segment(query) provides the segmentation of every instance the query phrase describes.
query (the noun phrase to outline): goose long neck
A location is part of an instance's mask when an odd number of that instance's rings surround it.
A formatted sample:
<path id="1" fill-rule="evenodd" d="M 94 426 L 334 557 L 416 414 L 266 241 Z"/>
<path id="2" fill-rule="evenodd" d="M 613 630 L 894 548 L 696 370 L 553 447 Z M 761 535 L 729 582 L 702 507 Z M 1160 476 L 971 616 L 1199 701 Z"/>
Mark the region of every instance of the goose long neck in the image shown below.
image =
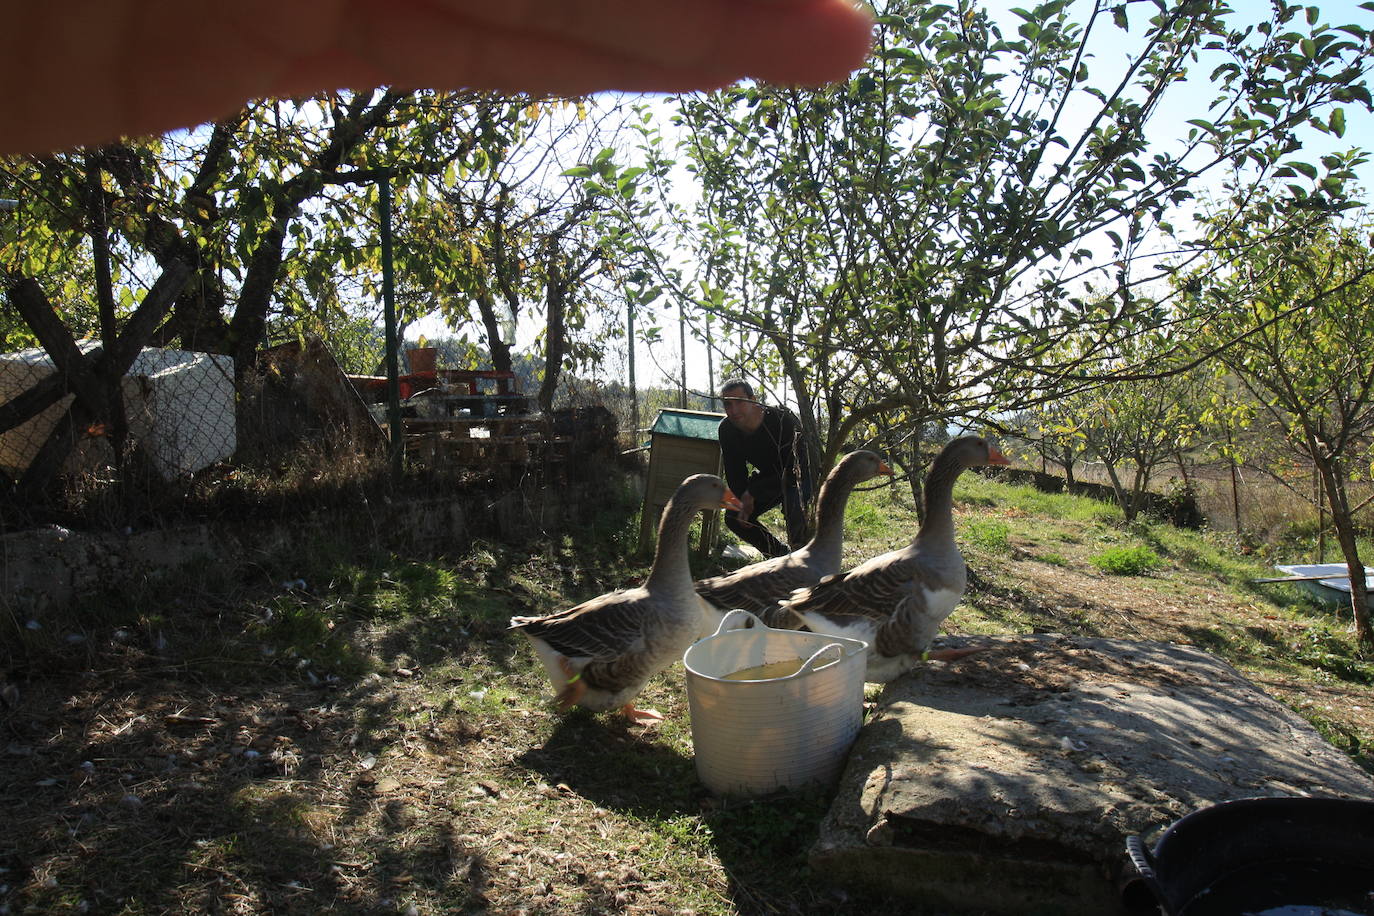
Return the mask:
<path id="1" fill-rule="evenodd" d="M 944 460 L 948 456 L 938 457 L 927 477 L 925 484 L 925 516 L 917 537 L 923 540 L 941 539 L 952 542 L 954 538 L 953 503 L 953 490 L 955 482 L 964 469 L 962 464 L 956 459 Z"/>
<path id="2" fill-rule="evenodd" d="M 698 510 L 695 505 L 671 501 L 660 522 L 654 558 L 646 586 L 650 591 L 674 588 L 692 590 L 692 581 L 688 558 L 687 542 L 691 524 Z"/>
<path id="3" fill-rule="evenodd" d="M 827 479 L 823 484 L 818 498 L 816 531 L 808 545 L 813 558 L 831 556 L 837 563 L 842 550 L 845 512 L 849 496 L 854 486 L 854 480 L 845 477 Z"/>

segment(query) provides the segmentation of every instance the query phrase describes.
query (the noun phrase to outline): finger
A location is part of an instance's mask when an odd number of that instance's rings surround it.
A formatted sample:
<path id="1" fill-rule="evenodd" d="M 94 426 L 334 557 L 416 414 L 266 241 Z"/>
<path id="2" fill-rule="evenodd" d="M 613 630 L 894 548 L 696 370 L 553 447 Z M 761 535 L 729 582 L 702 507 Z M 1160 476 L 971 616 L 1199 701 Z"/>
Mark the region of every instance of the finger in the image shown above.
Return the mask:
<path id="1" fill-rule="evenodd" d="M 0 57 L 0 82 L 22 87 L 0 111 L 0 152 L 35 152 L 184 127 L 226 115 L 250 99 L 389 85 L 417 88 L 482 89 L 575 95 L 610 89 L 671 92 L 716 88 L 741 78 L 811 85 L 842 78 L 861 62 L 869 47 L 871 19 L 847 0 L 508 0 L 293 0 L 287 3 L 253 0 L 227 4 L 181 0 L 72 0 L 68 4 L 7 1 L 5 15 L 24 39 Z"/>
<path id="2" fill-rule="evenodd" d="M 436 6 L 459 17 L 532 39 L 538 37 L 581 46 L 585 53 L 601 53 L 631 69 L 637 65 L 669 85 L 621 85 L 593 87 L 674 91 L 705 87 L 681 84 L 681 79 L 718 81 L 720 85 L 746 76 L 767 81 L 815 85 L 842 78 L 862 63 L 871 42 L 871 16 L 848 0 L 610 0 L 511 0 L 497 4 L 486 0 L 435 0 Z"/>

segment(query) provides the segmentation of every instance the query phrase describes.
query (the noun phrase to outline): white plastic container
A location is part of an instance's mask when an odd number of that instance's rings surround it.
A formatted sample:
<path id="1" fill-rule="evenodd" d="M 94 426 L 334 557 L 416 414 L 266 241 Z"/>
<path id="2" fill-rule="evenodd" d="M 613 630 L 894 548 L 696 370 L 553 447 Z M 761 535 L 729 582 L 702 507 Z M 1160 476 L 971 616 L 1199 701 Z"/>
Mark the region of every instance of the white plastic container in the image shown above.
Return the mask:
<path id="1" fill-rule="evenodd" d="M 167 479 L 197 471 L 232 456 L 236 449 L 236 404 L 233 362 L 230 357 L 194 351 L 149 348 L 142 348 L 122 379 L 122 394 L 130 438 L 144 447 L 157 470 Z M 0 434 L 0 468 L 16 478 L 24 473 L 74 398 L 71 394 L 19 426 Z M 54 363 L 42 347 L 0 354 L 0 404 L 9 401 L 54 372 Z M 73 472 L 90 471 L 113 460 L 107 436 L 79 439 L 63 470 Z M 86 354 L 99 346 L 99 341 L 81 340 L 77 347 Z"/>
<path id="2" fill-rule="evenodd" d="M 715 634 L 696 642 L 684 655 L 696 766 L 700 781 L 716 794 L 755 795 L 811 783 L 827 784 L 836 779 L 862 723 L 867 644 L 860 640 L 768 627 L 746 610 L 733 610 L 726 615 Z M 760 671 L 755 679 L 730 679 L 730 675 L 762 666 L 777 666 L 783 677 Z"/>

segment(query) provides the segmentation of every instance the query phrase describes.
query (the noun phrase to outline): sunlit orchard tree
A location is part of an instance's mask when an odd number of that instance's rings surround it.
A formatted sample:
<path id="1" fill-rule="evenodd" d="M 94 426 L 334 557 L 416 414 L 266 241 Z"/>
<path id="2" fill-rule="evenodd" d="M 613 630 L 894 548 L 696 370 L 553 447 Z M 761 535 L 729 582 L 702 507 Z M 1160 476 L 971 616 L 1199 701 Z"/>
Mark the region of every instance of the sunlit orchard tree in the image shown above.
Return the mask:
<path id="1" fill-rule="evenodd" d="M 230 118 L 191 131 L 108 147 L 98 151 L 7 163 L 10 170 L 31 169 L 20 181 L 35 188 L 28 198 L 70 215 L 79 211 L 73 177 L 93 157 L 102 171 L 103 205 L 119 256 L 131 270 L 122 302 L 132 303 L 149 271 L 176 260 L 190 265 L 194 274 L 155 336 L 161 342 L 234 355 L 241 371 L 250 365 L 270 316 L 276 316 L 279 292 L 297 310 L 306 299 L 337 300 L 329 285 L 354 272 L 376 247 L 376 184 L 388 177 L 402 186 L 416 174 L 439 175 L 471 152 L 470 97 L 380 91 L 361 94 L 339 94 L 301 101 L 255 103 Z M 39 234 L 55 213 L 39 211 L 28 214 L 27 230 Z M 25 249 L 34 243 L 31 236 L 17 240 Z M 71 237 L 58 231 L 56 245 Z"/>
<path id="2" fill-rule="evenodd" d="M 108 396 L 142 345 L 170 345 L 231 355 L 239 376 L 251 369 L 282 290 L 297 294 L 326 291 L 358 248 L 321 251 L 320 240 L 330 225 L 357 225 L 357 214 L 378 182 L 440 173 L 470 152 L 467 100 L 459 96 L 388 91 L 341 93 L 293 102 L 256 102 L 228 118 L 191 131 L 43 158 L 12 158 L 0 162 L 0 181 L 22 201 L 18 217 L 0 227 L 0 254 L 10 301 L 61 370 L 40 394 L 6 406 L 0 429 L 20 423 L 70 389 L 78 393 L 63 432 L 49 440 L 58 460 L 32 464 L 20 489 L 34 492 L 50 480 L 73 430 L 95 428 L 113 412 Z M 105 352 L 86 361 L 75 350 L 72 333 L 92 330 L 63 320 L 80 313 L 52 303 L 46 289 L 66 289 L 81 271 L 82 249 L 90 249 L 96 308 Z"/>
<path id="3" fill-rule="evenodd" d="M 1031 463 L 1038 462 L 1044 471 L 1053 463 L 1064 476 L 1066 487 L 1072 489 L 1076 482 L 1076 470 L 1086 458 L 1084 436 L 1078 424 L 1079 410 L 1074 397 L 1066 393 L 1047 404 L 1019 411 L 1001 423 L 1004 437 L 1003 449 L 1009 456 Z"/>
<path id="4" fill-rule="evenodd" d="M 1161 365 L 1160 355 L 1171 352 L 1175 345 L 1158 332 L 1146 331 L 1122 343 L 1119 352 L 1094 369 L 1107 377 L 1117 374 L 1119 379 L 1077 392 L 1072 398 L 1073 416 L 1064 418 L 1070 432 L 1058 431 L 1053 438 L 1081 442 L 1084 451 L 1103 464 L 1119 507 L 1128 521 L 1134 521 L 1146 505 L 1153 483 L 1163 465 L 1179 459 L 1180 454 L 1199 442 L 1203 405 L 1199 391 L 1204 379 L 1196 371 L 1141 374 L 1135 370 L 1117 368 Z"/>
<path id="5" fill-rule="evenodd" d="M 1374 312 L 1374 222 L 1367 213 L 1329 221 L 1298 231 L 1275 216 L 1269 225 L 1251 220 L 1237 227 L 1227 212 L 1212 217 L 1219 226 L 1231 227 L 1229 248 L 1218 250 L 1212 261 L 1189 280 L 1196 292 L 1194 337 L 1219 349 L 1218 358 L 1257 406 L 1253 422 L 1272 435 L 1246 437 L 1253 450 L 1247 457 L 1299 496 L 1311 499 L 1310 474 L 1315 471 L 1343 559 L 1351 572 L 1353 612 L 1359 641 L 1374 647 L 1357 538 L 1357 517 L 1367 509 L 1371 497 L 1357 497 L 1351 483 L 1374 479 Z M 1259 450 L 1264 441 L 1285 443 L 1288 448 Z"/>
<path id="6" fill-rule="evenodd" d="M 1206 243 L 1184 220 L 1198 187 L 1214 173 L 1232 172 L 1254 187 L 1288 174 L 1302 183 L 1302 204 L 1336 205 L 1356 156 L 1307 156 L 1300 140 L 1311 133 L 1343 134 L 1346 105 L 1366 106 L 1370 34 L 1362 25 L 1328 24 L 1317 9 L 1279 2 L 1239 7 L 1205 0 L 1153 0 L 1131 3 L 1050 1 L 995 18 L 985 2 L 930 4 L 890 0 L 877 3 L 877 47 L 869 65 L 846 83 L 819 92 L 743 86 L 681 100 L 684 152 L 703 187 L 697 245 L 720 261 L 711 281 L 721 287 L 697 302 L 752 333 L 747 345 L 773 350 L 803 409 L 813 411 L 830 461 L 852 434 L 885 413 L 901 414 L 913 428 L 1041 403 L 1081 370 L 1061 357 L 1059 343 L 1069 332 L 1094 338 L 1086 353 L 1109 351 L 1155 304 L 1137 293 L 1182 259 L 1160 260 Z"/>
<path id="7" fill-rule="evenodd" d="M 524 148 L 518 122 L 541 117 L 538 104 L 483 95 L 384 91 L 257 103 L 219 122 L 187 132 L 40 159 L 20 158 L 0 162 L 0 191 L 21 200 L 20 211 L 0 224 L 0 256 L 11 308 L 63 369 L 58 383 L 4 409 L 0 427 L 9 428 L 56 400 L 83 361 L 74 351 L 73 335 L 121 336 L 120 365 L 106 357 L 93 358 L 93 385 L 74 407 L 72 429 L 89 428 L 111 411 L 96 389 L 112 390 L 140 345 L 171 345 L 232 355 L 239 375 L 249 371 L 269 332 L 319 333 L 346 358 L 345 369 L 368 371 L 376 365 L 380 311 L 379 186 L 386 181 L 394 192 L 397 225 L 413 221 L 405 208 L 444 196 L 464 177 Z M 413 271 L 424 255 L 412 247 L 397 284 L 401 326 L 435 305 Z M 144 295 L 161 275 L 161 296 Z M 77 295 L 86 276 L 95 291 Z M 46 289 L 65 296 L 53 304 Z"/>
<path id="8" fill-rule="evenodd" d="M 1058 466 L 1070 489 L 1076 482 L 1075 469 L 1088 458 L 1086 436 L 1083 427 L 1084 418 L 1091 413 L 1097 396 L 1094 390 L 1099 384 L 1110 354 L 1102 349 L 1100 341 L 1085 335 L 1069 334 L 1062 338 L 1054 353 L 1054 361 L 1076 368 L 1076 380 L 1065 379 L 1059 385 L 1041 386 L 1051 393 L 1038 403 L 1031 403 L 998 422 L 1009 456 L 1026 461 L 1039 461 L 1044 468 L 1052 463 Z M 1086 375 L 1082 369 L 1090 366 L 1095 369 L 1095 375 Z M 1035 380 L 1032 375 L 1026 384 L 1035 389 Z"/>
<path id="9" fill-rule="evenodd" d="M 509 372 L 519 321 L 539 327 L 545 361 L 537 399 L 544 409 L 551 408 L 562 369 L 599 363 L 607 336 L 619 331 L 618 314 L 625 298 L 618 286 L 630 268 L 626 252 L 634 235 L 627 225 L 638 209 L 634 201 L 642 168 L 620 165 L 615 146 L 631 110 L 610 104 L 590 110 L 585 103 L 528 103 L 523 112 L 500 109 L 510 101 L 493 98 L 481 118 L 480 149 L 491 148 L 479 166 L 464 169 L 442 193 L 412 201 L 399 240 L 402 263 L 412 282 L 431 296 L 431 307 L 455 330 L 479 327 L 493 368 Z"/>

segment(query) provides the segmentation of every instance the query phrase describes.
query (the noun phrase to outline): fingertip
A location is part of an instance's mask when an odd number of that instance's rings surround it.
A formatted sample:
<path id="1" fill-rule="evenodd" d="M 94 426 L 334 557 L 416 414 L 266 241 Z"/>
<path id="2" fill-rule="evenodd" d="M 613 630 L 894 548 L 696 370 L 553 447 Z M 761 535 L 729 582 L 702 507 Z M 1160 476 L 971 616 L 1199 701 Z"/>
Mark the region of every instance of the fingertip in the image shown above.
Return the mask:
<path id="1" fill-rule="evenodd" d="M 819 0 L 778 19 L 777 4 L 761 3 L 761 7 L 773 16 L 777 40 L 753 51 L 758 61 L 751 67 L 754 77 L 766 82 L 811 86 L 820 86 L 844 80 L 863 65 L 872 47 L 874 19 L 871 7 L 846 0 Z"/>

